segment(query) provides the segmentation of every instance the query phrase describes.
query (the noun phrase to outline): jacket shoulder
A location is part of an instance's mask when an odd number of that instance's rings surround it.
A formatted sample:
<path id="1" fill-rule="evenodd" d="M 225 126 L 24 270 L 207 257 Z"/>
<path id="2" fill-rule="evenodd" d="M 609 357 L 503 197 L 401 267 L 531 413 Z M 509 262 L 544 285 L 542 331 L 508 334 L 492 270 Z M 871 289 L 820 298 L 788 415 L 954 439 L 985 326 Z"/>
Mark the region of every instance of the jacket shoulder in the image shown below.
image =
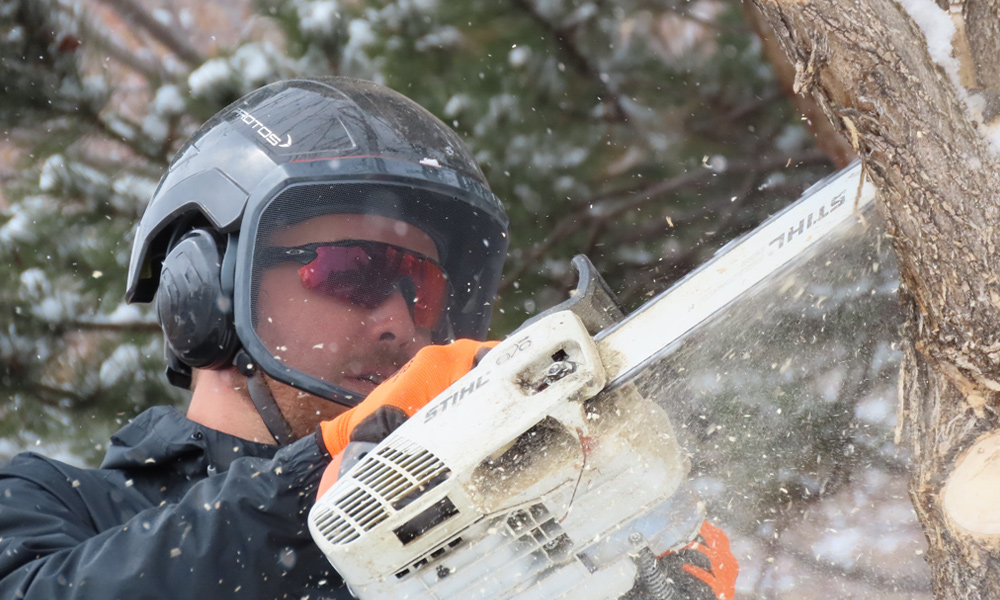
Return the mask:
<path id="1" fill-rule="evenodd" d="M 34 453 L 23 453 L 16 456 L 6 465 L 0 468 L 0 506 L 16 506 L 23 517 L 29 512 L 52 516 L 59 515 L 68 523 L 74 523 L 89 531 L 100 531 L 121 523 L 150 504 L 132 489 L 124 474 L 110 470 L 79 467 Z M 11 525 L 6 522 L 5 529 Z"/>
<path id="2" fill-rule="evenodd" d="M 75 466 L 32 452 L 25 452 L 15 456 L 5 465 L 0 468 L 0 489 L 15 485 L 20 481 L 32 483 L 41 488 L 54 490 L 64 487 L 73 488 L 75 482 L 79 482 L 78 476 L 85 476 L 87 469 Z"/>

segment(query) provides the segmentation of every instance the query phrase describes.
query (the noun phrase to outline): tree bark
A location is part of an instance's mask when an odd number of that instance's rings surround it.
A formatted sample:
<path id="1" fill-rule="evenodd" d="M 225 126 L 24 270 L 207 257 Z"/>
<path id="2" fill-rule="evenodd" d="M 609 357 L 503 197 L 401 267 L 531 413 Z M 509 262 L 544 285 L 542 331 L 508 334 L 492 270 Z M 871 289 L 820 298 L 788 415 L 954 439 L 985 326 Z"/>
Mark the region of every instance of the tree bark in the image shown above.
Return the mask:
<path id="1" fill-rule="evenodd" d="M 1000 88 L 1000 71 L 996 62 L 1000 25 L 997 0 L 966 0 L 962 3 L 935 3 L 929 0 L 752 0 L 796 69 L 796 89 L 820 105 L 834 127 L 848 137 L 862 158 L 867 173 L 879 191 L 879 208 L 885 217 L 899 259 L 901 303 L 908 315 L 903 334 L 904 359 L 900 375 L 900 426 L 913 457 L 910 496 L 929 543 L 928 559 L 936 598 L 1000 598 L 1000 428 L 997 411 L 1000 388 L 1000 264 L 998 260 L 1000 203 L 1000 151 L 987 138 L 997 119 L 994 101 Z M 943 51 L 936 35 L 949 32 L 948 24 L 955 25 Z"/>

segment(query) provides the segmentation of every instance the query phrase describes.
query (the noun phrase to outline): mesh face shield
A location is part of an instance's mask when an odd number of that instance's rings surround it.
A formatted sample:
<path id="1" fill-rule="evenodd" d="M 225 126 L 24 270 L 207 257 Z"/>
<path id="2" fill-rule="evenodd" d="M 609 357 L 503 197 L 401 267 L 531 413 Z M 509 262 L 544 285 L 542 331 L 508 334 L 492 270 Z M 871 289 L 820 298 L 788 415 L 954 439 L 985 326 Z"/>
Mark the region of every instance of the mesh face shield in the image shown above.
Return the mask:
<path id="1" fill-rule="evenodd" d="M 368 181 L 306 184 L 288 187 L 245 217 L 240 243 L 236 296 L 236 325 L 245 348 L 260 368 L 279 381 L 346 405 L 354 405 L 428 343 L 442 343 L 452 338 L 456 319 L 474 305 L 492 300 L 492 289 L 481 290 L 476 279 L 467 277 L 452 264 L 492 264 L 489 240 L 479 237 L 479 257 L 471 240 L 480 235 L 476 221 L 450 209 L 452 201 L 435 190 L 410 184 Z M 456 274 L 464 280 L 453 285 Z"/>

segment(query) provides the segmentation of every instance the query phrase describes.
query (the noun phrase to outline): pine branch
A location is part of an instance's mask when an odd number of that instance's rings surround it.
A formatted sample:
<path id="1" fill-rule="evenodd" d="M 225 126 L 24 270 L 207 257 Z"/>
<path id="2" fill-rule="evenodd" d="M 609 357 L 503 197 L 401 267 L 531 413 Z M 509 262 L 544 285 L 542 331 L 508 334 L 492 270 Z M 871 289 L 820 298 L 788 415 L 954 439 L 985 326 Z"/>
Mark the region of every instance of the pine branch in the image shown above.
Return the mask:
<path id="1" fill-rule="evenodd" d="M 166 78 L 167 74 L 161 63 L 143 58 L 125 46 L 119 39 L 108 32 L 98 24 L 87 18 L 80 18 L 80 24 L 83 36 L 120 63 L 142 75 L 152 82 L 157 82 Z"/>
<path id="2" fill-rule="evenodd" d="M 61 320 L 55 321 L 39 318 L 29 314 L 22 314 L 19 318 L 45 328 L 53 335 L 62 335 L 66 333 L 84 331 L 118 333 L 157 333 L 161 331 L 160 327 L 157 322 L 150 320 L 113 321 L 94 319 Z"/>
<path id="3" fill-rule="evenodd" d="M 58 327 L 68 330 L 109 332 L 120 333 L 158 333 L 162 330 L 157 322 L 149 320 L 123 321 L 74 320 L 59 323 Z"/>
<path id="4" fill-rule="evenodd" d="M 569 213 L 558 222 L 545 240 L 532 246 L 521 265 L 501 281 L 500 290 L 504 290 L 516 281 L 557 243 L 586 228 L 598 226 L 615 221 L 624 214 L 660 200 L 664 196 L 703 185 L 716 177 L 716 172 L 706 169 L 700 169 L 682 174 L 637 191 L 628 198 L 598 202 L 581 202 L 586 208 Z M 770 171 L 784 167 L 789 161 L 789 157 L 779 156 L 756 160 L 732 162 L 726 168 L 727 174 Z M 811 150 L 795 159 L 795 164 L 799 166 L 829 163 L 827 157 L 819 150 Z"/>
<path id="5" fill-rule="evenodd" d="M 624 123 L 629 122 L 628 115 L 621 101 L 620 94 L 609 78 L 594 67 L 575 41 L 575 31 L 580 23 L 573 23 L 565 27 L 557 25 L 549 21 L 541 14 L 530 0 L 512 0 L 513 4 L 528 14 L 533 21 L 552 36 L 556 43 L 558 51 L 564 58 L 569 67 L 604 90 L 600 98 L 606 109 L 606 113 L 612 121 Z"/>
<path id="6" fill-rule="evenodd" d="M 135 0 L 101 0 L 125 18 L 130 20 L 145 29 L 157 40 L 193 69 L 199 66 L 206 60 L 189 41 L 186 37 L 182 36 L 177 28 L 168 27 L 155 18 L 149 11 Z"/>
<path id="7" fill-rule="evenodd" d="M 717 116 L 708 120 L 693 124 L 691 128 L 691 133 L 707 133 L 716 131 L 720 128 L 730 128 L 734 122 L 740 122 L 758 110 L 771 106 L 784 95 L 779 88 L 773 88 L 752 101 L 736 107 L 725 114 Z"/>
<path id="8" fill-rule="evenodd" d="M 51 386 L 38 382 L 32 382 L 21 390 L 36 397 L 39 401 L 48 406 L 56 408 L 63 408 L 62 401 L 68 398 L 75 406 L 82 406 L 95 399 L 91 396 L 83 396 L 70 389 Z"/>
<path id="9" fill-rule="evenodd" d="M 114 130 L 109 118 L 102 114 L 98 108 L 90 105 L 81 107 L 79 113 L 105 137 L 110 140 L 123 145 L 135 154 L 155 163 L 166 163 L 166 148 L 161 144 L 157 144 L 142 134 L 140 125 L 129 120 L 120 114 L 115 117 L 136 134 L 130 138 Z"/>
<path id="10" fill-rule="evenodd" d="M 707 204 L 690 210 L 679 210 L 671 212 L 671 221 L 657 221 L 618 231 L 618 235 L 610 239 L 604 240 L 604 244 L 614 247 L 657 237 L 666 234 L 672 230 L 681 228 L 686 224 L 703 220 L 707 217 L 720 215 L 719 206 Z M 739 208 L 750 204 L 754 195 L 737 193 L 734 201 L 725 201 L 726 209 L 735 209 L 727 213 L 726 217 L 737 214 Z M 802 191 L 802 184 L 790 182 L 786 185 L 768 187 L 767 191 L 774 195 L 780 196 Z M 713 224 L 713 229 L 721 232 L 723 225 L 717 227 Z M 731 223 L 731 219 L 727 218 L 725 224 Z"/>

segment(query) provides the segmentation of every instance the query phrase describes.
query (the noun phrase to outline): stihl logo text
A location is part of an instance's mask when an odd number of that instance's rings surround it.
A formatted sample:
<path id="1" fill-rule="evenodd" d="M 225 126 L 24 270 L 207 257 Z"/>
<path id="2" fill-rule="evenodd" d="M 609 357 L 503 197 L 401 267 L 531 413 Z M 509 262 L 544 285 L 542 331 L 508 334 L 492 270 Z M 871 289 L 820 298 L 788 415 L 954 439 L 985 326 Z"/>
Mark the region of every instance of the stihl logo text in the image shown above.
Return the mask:
<path id="1" fill-rule="evenodd" d="M 480 376 L 477 380 L 470 382 L 459 390 L 433 405 L 428 406 L 425 415 L 424 421 L 428 422 L 448 409 L 457 405 L 465 398 L 470 396 L 477 390 L 487 384 L 489 380 L 484 376 Z"/>
<path id="2" fill-rule="evenodd" d="M 810 213 L 804 218 L 800 219 L 797 225 L 792 225 L 787 231 L 780 234 L 769 243 L 769 246 L 776 245 L 780 249 L 787 243 L 791 243 L 794 238 L 807 234 L 812 227 L 817 224 L 836 210 L 844 205 L 846 201 L 846 192 L 842 192 L 830 200 L 828 205 L 821 206 L 816 210 Z"/>
<path id="3" fill-rule="evenodd" d="M 286 140 L 282 144 L 282 138 L 251 114 L 243 109 L 237 108 L 236 111 L 241 121 L 246 124 L 268 143 L 274 147 L 287 148 L 292 144 L 292 139 L 290 135 L 286 134 Z"/>

